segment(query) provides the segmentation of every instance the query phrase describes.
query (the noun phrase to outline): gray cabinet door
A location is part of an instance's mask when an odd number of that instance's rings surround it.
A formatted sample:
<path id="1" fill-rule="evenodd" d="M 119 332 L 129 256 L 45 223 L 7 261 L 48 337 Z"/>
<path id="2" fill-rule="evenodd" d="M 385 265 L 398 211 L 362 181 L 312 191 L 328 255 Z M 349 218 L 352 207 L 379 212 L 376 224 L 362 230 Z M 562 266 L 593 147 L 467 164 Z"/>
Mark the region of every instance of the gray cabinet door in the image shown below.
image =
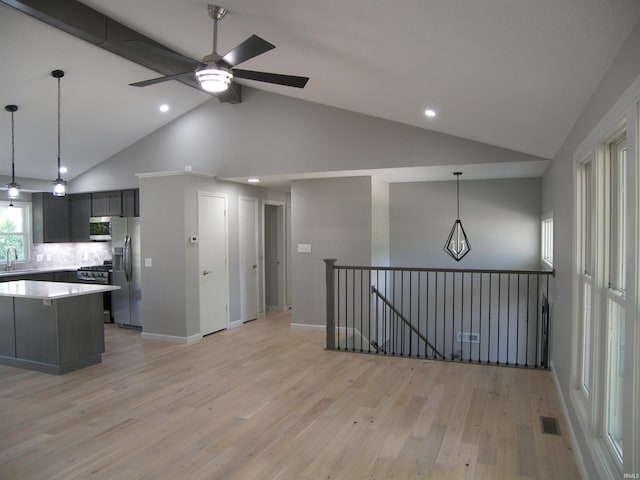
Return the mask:
<path id="1" fill-rule="evenodd" d="M 33 239 L 34 243 L 69 242 L 70 236 L 70 213 L 69 200 L 68 196 L 58 197 L 48 193 L 32 193 Z"/>
<path id="2" fill-rule="evenodd" d="M 98 192 L 92 194 L 92 216 L 122 216 L 122 191 L 112 191 L 110 192 Z"/>
<path id="3" fill-rule="evenodd" d="M 89 220 L 91 216 L 92 207 L 91 202 L 91 194 L 88 193 L 84 194 L 79 194 L 69 195 L 70 201 L 70 241 L 75 242 L 89 242 Z"/>

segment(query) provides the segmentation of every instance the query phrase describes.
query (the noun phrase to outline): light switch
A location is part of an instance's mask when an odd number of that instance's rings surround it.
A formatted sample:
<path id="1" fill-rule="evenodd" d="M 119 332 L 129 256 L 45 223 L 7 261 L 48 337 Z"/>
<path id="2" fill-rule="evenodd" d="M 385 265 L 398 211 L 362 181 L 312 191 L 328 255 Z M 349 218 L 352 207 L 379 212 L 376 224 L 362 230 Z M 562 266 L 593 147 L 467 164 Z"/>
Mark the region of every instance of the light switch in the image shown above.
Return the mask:
<path id="1" fill-rule="evenodd" d="M 311 244 L 298 244 L 298 253 L 311 253 Z"/>
<path id="2" fill-rule="evenodd" d="M 145 257 L 144 262 L 145 267 L 152 267 L 152 258 L 146 258 Z"/>

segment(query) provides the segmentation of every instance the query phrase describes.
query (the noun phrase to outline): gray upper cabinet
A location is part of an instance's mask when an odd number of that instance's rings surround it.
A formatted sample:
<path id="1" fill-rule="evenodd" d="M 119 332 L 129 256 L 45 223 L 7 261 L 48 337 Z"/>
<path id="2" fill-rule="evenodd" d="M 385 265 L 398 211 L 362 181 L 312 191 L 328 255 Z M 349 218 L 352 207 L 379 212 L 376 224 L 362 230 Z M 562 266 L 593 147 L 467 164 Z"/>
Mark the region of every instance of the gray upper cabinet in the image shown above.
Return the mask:
<path id="1" fill-rule="evenodd" d="M 91 216 L 123 216 L 122 201 L 122 191 L 111 191 L 109 192 L 98 192 L 92 194 Z"/>
<path id="2" fill-rule="evenodd" d="M 89 219 L 93 216 L 125 216 L 130 217 L 139 216 L 139 198 L 137 189 L 130 190 L 76 194 L 70 194 L 63 197 L 56 197 L 47 192 L 32 193 L 32 209 L 33 243 L 89 242 Z"/>
<path id="3" fill-rule="evenodd" d="M 32 215 L 33 237 L 34 243 L 70 242 L 70 202 L 68 196 L 58 197 L 48 193 L 32 193 Z"/>
<path id="4" fill-rule="evenodd" d="M 91 217 L 92 209 L 92 199 L 90 193 L 86 193 L 82 194 L 75 194 L 69 195 L 70 205 L 70 242 L 89 242 L 89 218 Z"/>
<path id="5" fill-rule="evenodd" d="M 122 191 L 122 206 L 123 216 L 128 217 L 139 217 L 139 190 L 137 189 L 128 190 Z"/>

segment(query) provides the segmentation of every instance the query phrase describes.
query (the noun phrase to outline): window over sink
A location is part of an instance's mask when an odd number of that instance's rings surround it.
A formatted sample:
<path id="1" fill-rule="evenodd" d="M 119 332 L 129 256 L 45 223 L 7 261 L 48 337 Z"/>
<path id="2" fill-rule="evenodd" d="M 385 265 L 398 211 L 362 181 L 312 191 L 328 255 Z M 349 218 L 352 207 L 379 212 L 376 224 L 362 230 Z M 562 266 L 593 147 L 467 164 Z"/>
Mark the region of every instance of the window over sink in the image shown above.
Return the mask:
<path id="1" fill-rule="evenodd" d="M 14 258 L 11 249 L 15 248 L 18 261 L 28 261 L 30 253 L 31 225 L 31 206 L 29 203 L 14 201 L 12 207 L 8 201 L 0 201 L 0 261 L 6 262 L 7 258 L 7 253 L 10 252 L 10 259 Z"/>

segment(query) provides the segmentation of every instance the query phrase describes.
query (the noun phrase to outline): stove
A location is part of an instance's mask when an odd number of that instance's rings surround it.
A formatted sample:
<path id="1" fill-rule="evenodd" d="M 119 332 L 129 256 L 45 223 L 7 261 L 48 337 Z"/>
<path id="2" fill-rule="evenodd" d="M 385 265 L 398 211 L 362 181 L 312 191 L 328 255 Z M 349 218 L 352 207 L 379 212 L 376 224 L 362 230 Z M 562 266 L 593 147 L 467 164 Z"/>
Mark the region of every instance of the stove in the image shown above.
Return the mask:
<path id="1" fill-rule="evenodd" d="M 107 285 L 111 285 L 112 261 L 107 259 L 102 265 L 84 266 L 79 268 L 76 273 L 76 282 L 81 283 Z M 111 312 L 111 292 L 103 292 L 103 301 L 104 323 L 113 323 L 113 318 Z"/>
<path id="2" fill-rule="evenodd" d="M 107 285 L 111 284 L 111 279 L 112 265 L 110 261 L 105 261 L 105 263 L 101 265 L 86 266 L 80 267 L 77 271 L 76 278 L 78 282 L 84 283 L 103 284 Z"/>

